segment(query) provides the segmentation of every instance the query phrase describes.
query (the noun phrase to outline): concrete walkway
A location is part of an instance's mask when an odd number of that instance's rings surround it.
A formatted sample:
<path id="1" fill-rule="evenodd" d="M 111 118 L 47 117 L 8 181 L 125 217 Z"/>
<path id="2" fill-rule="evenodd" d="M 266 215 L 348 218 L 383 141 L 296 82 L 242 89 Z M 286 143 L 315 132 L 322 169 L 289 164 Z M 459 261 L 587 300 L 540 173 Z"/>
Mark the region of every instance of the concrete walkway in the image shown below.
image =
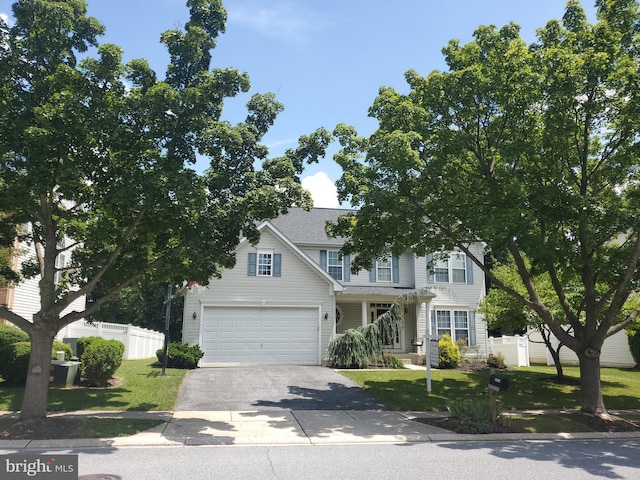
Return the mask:
<path id="1" fill-rule="evenodd" d="M 154 428 L 129 437 L 102 439 L 29 440 L 0 440 L 0 449 L 7 450 L 19 449 L 86 448 L 141 446 L 256 445 L 312 445 L 335 444 L 440 442 L 596 439 L 640 438 L 639 432 L 618 433 L 504 434 L 466 435 L 455 433 L 414 421 L 415 417 L 444 416 L 447 412 L 400 412 L 381 410 L 283 410 L 279 411 L 208 411 L 142 412 L 102 412 L 90 411 L 68 412 L 50 415 L 95 417 L 120 419 L 133 418 L 157 419 L 164 422 Z"/>

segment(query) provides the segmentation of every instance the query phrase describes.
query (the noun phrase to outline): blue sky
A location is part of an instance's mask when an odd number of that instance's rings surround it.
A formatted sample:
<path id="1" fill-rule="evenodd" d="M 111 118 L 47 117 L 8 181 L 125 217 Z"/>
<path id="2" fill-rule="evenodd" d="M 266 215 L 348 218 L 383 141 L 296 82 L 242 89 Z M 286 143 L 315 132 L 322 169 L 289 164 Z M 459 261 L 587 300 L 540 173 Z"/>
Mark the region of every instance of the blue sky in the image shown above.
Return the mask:
<path id="1" fill-rule="evenodd" d="M 561 18 L 566 4 L 565 0 L 438 0 L 401 0 L 394 2 L 375 0 L 226 0 L 224 4 L 228 12 L 227 32 L 219 38 L 217 47 L 213 54 L 213 67 L 233 67 L 250 74 L 252 91 L 225 104 L 225 117 L 232 122 L 241 121 L 246 113 L 243 107 L 252 93 L 274 92 L 286 108 L 265 138 L 271 156 L 279 156 L 287 148 L 294 147 L 298 137 L 323 126 L 331 131 L 340 121 L 355 126 L 363 136 L 372 133 L 377 125 L 366 114 L 381 86 L 391 86 L 402 92 L 408 91 L 403 76 L 408 69 L 414 69 L 423 75 L 445 68 L 441 51 L 450 39 L 471 40 L 473 31 L 480 25 L 494 24 L 499 27 L 511 21 L 521 25 L 521 36 L 528 42 L 535 41 L 535 30 L 553 18 Z M 160 34 L 167 29 L 182 27 L 189 17 L 184 0 L 89 0 L 89 14 L 98 18 L 108 29 L 100 43 L 115 43 L 125 50 L 125 60 L 145 57 L 160 76 L 164 76 L 168 56 L 159 41 Z M 318 164 L 309 166 L 303 176 L 303 185 L 311 191 L 316 206 L 328 207 L 338 206 L 334 183 L 342 172 L 329 156 Z M 11 1 L 0 0 L 0 14 L 11 21 Z M 593 22 L 594 18 L 593 0 L 583 2 Z M 197 167 L 206 168 L 206 161 L 201 161 Z"/>

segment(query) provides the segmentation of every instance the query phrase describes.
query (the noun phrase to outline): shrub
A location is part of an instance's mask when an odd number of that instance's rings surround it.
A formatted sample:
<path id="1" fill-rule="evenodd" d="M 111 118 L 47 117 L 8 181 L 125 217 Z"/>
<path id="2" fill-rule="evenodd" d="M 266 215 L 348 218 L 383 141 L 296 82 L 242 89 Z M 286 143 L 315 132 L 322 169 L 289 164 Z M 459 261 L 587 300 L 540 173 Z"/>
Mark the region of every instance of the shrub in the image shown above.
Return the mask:
<path id="1" fill-rule="evenodd" d="M 328 347 L 326 358 L 329 365 L 334 368 L 365 368 L 369 366 L 372 360 L 369 342 L 361 330 L 349 329 L 336 336 L 330 343 Z"/>
<path id="2" fill-rule="evenodd" d="M 504 356 L 500 351 L 496 354 L 490 354 L 487 358 L 486 364 L 490 367 L 500 369 L 507 369 Z"/>
<path id="3" fill-rule="evenodd" d="M 31 345 L 29 341 L 17 342 L 7 346 L 3 349 L 0 367 L 0 374 L 7 383 L 20 385 L 26 382 Z"/>
<path id="4" fill-rule="evenodd" d="M 88 337 L 82 337 L 77 339 L 76 344 L 76 354 L 78 358 L 81 358 L 88 345 L 92 342 L 96 340 L 103 340 L 102 337 L 94 336 L 90 336 Z"/>
<path id="5" fill-rule="evenodd" d="M 52 347 L 52 359 L 57 359 L 57 351 L 65 351 L 65 360 L 70 360 L 73 355 L 73 349 L 69 344 L 54 340 Z"/>
<path id="6" fill-rule="evenodd" d="M 175 342 L 169 344 L 167 352 L 167 367 L 171 368 L 190 369 L 196 368 L 199 360 L 203 357 L 204 353 L 197 344 L 191 346 L 185 343 Z M 161 362 L 163 361 L 164 349 L 159 349 L 156 353 L 157 358 Z"/>
<path id="7" fill-rule="evenodd" d="M 450 334 L 443 334 L 438 343 L 438 352 L 439 368 L 456 368 L 460 362 L 460 349 L 452 340 Z"/>
<path id="8" fill-rule="evenodd" d="M 121 364 L 124 352 L 124 344 L 117 340 L 94 339 L 86 346 L 81 358 L 81 371 L 88 384 L 94 386 L 106 386 L 109 380 Z"/>
<path id="9" fill-rule="evenodd" d="M 0 350 L 14 343 L 19 342 L 27 342 L 30 340 L 28 334 L 19 328 L 7 325 L 0 324 Z"/>
<path id="10" fill-rule="evenodd" d="M 447 408 L 451 415 L 451 420 L 455 431 L 459 433 L 469 433 L 473 434 L 480 433 L 491 433 L 494 427 L 491 416 L 491 411 L 489 403 L 486 399 L 458 399 L 447 401 Z M 502 416 L 502 411 L 497 411 L 497 420 Z"/>
<path id="11" fill-rule="evenodd" d="M 629 347 L 637 368 L 640 368 L 640 322 L 636 321 L 627 327 L 626 332 L 628 337 L 628 341 Z"/>
<path id="12" fill-rule="evenodd" d="M 395 355 L 387 352 L 384 352 L 380 357 L 380 362 L 383 367 L 393 369 L 404 369 L 405 365 L 403 361 Z"/>

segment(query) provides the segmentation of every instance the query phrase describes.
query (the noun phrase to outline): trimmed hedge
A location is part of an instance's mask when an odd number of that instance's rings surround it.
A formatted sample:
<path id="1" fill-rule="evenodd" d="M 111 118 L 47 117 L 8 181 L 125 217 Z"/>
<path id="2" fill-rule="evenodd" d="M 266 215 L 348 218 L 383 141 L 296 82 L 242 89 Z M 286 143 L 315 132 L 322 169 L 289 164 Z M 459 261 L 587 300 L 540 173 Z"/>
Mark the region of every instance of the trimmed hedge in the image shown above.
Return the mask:
<path id="1" fill-rule="evenodd" d="M 85 346 L 84 352 L 80 358 L 82 375 L 90 386 L 106 386 L 108 381 L 120 366 L 122 362 L 124 351 L 124 344 L 117 340 L 106 340 L 101 338 L 92 340 L 89 344 Z"/>
<path id="2" fill-rule="evenodd" d="M 93 336 L 83 337 L 77 339 L 76 344 L 76 354 L 78 358 L 81 358 L 85 350 L 90 343 L 96 340 L 103 340 L 103 337 Z"/>
<path id="3" fill-rule="evenodd" d="M 19 328 L 7 325 L 0 324 L 0 350 L 14 343 L 19 342 L 29 342 L 30 340 L 28 334 Z"/>
<path id="4" fill-rule="evenodd" d="M 0 351 L 0 375 L 6 383 L 22 385 L 26 382 L 31 345 L 29 341 L 20 341 L 4 347 Z M 61 350 L 65 351 L 65 359 L 69 360 L 73 354 L 71 346 L 55 340 L 52 345 L 51 356 L 52 359 L 57 359 L 57 351 Z"/>
<path id="5" fill-rule="evenodd" d="M 25 342 L 17 342 L 3 348 L 1 357 L 0 374 L 5 381 L 10 384 L 22 385 L 26 382 L 31 344 L 27 341 Z"/>
<path id="6" fill-rule="evenodd" d="M 69 344 L 54 340 L 52 347 L 52 359 L 57 360 L 57 351 L 65 351 L 65 359 L 66 361 L 70 360 L 73 355 L 73 349 Z"/>
<path id="7" fill-rule="evenodd" d="M 167 367 L 171 368 L 188 369 L 192 369 L 196 368 L 199 360 L 203 357 L 204 353 L 197 344 L 191 346 L 185 343 L 175 342 L 169 344 L 167 352 Z M 155 353 L 160 363 L 163 361 L 164 353 L 164 349 L 160 349 Z"/>

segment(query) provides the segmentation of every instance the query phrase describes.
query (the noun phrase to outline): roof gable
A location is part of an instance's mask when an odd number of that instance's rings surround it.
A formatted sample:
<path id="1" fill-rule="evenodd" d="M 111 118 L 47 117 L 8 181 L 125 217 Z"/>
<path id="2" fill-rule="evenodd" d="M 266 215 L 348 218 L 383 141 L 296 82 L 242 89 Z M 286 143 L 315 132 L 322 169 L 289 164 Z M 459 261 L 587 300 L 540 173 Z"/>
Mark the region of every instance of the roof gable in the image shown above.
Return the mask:
<path id="1" fill-rule="evenodd" d="M 284 244 L 297 256 L 306 263 L 307 263 L 309 267 L 326 280 L 333 285 L 334 292 L 343 291 L 343 286 L 326 272 L 315 262 L 299 248 L 294 243 L 269 221 L 264 221 L 256 228 L 261 232 L 265 229 L 269 229 L 276 237 L 279 240 Z M 249 241 L 245 238 L 239 244 L 238 248 Z"/>

